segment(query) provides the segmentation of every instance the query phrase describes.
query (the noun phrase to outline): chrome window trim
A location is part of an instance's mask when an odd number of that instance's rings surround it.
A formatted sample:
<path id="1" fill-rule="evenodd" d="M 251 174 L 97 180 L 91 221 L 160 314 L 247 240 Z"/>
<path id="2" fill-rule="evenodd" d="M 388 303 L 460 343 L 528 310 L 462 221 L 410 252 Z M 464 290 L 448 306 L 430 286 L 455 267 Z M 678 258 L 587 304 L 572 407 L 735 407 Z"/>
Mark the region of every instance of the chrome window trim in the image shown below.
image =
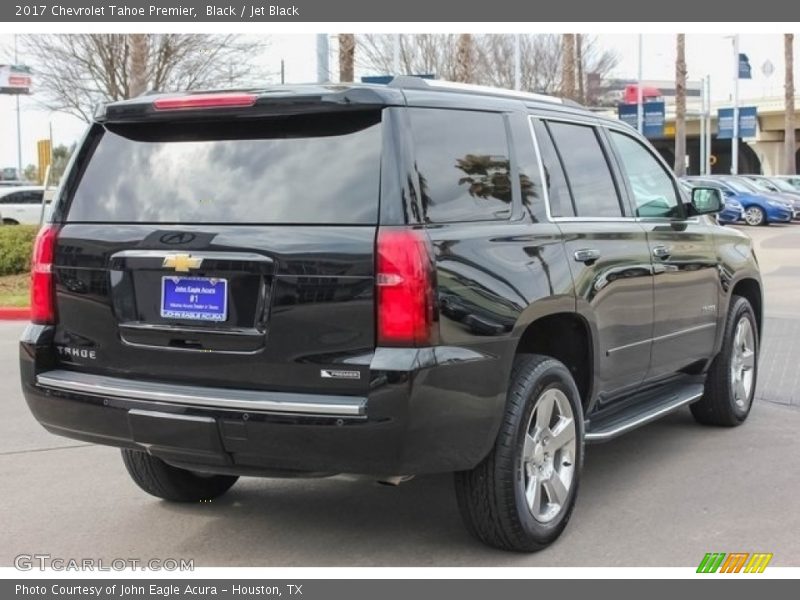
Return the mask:
<path id="1" fill-rule="evenodd" d="M 691 217 L 680 219 L 672 219 L 664 217 L 629 217 L 625 216 L 615 217 L 554 217 L 551 211 L 549 191 L 543 160 L 533 121 L 535 119 L 542 121 L 557 121 L 585 126 L 600 127 L 610 130 L 615 130 L 640 142 L 642 141 L 637 137 L 638 133 L 627 125 L 610 122 L 605 122 L 595 118 L 595 120 L 570 118 L 561 116 L 541 115 L 528 112 L 528 120 L 529 128 L 537 158 L 540 175 L 543 184 L 546 216 L 549 221 L 554 223 L 585 222 L 610 222 L 667 223 L 678 223 L 699 224 L 699 217 Z M 671 175 L 671 170 L 660 155 L 654 154 L 656 160 L 660 162 L 667 172 Z M 677 179 L 672 175 L 673 185 L 677 186 Z M 680 199 L 680 193 L 675 190 Z"/>

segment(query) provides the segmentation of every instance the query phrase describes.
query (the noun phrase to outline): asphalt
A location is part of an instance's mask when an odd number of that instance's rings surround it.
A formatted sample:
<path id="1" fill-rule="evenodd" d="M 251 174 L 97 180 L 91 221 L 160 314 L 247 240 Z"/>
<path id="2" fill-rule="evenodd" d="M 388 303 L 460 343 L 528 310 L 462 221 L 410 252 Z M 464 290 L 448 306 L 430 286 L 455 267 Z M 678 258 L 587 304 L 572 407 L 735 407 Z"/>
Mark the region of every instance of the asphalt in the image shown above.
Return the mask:
<path id="1" fill-rule="evenodd" d="M 588 447 L 577 507 L 565 533 L 550 549 L 529 556 L 488 549 L 469 537 L 461 525 L 449 476 L 421 477 L 395 488 L 352 477 L 311 480 L 242 479 L 225 497 L 209 504 L 172 505 L 145 495 L 128 479 L 117 450 L 83 444 L 48 434 L 30 417 L 19 389 L 16 342 L 24 324 L 0 321 L 0 513 L 0 566 L 10 566 L 17 554 L 47 553 L 61 558 L 193 559 L 198 566 L 694 566 L 709 552 L 773 552 L 772 566 L 800 566 L 800 511 L 796 510 L 800 489 L 800 400 L 797 361 L 800 339 L 800 260 L 800 226 L 770 227 L 744 230 L 756 239 L 767 292 L 767 318 L 756 403 L 746 424 L 731 430 L 696 425 L 688 411 L 681 411 L 609 443 Z"/>

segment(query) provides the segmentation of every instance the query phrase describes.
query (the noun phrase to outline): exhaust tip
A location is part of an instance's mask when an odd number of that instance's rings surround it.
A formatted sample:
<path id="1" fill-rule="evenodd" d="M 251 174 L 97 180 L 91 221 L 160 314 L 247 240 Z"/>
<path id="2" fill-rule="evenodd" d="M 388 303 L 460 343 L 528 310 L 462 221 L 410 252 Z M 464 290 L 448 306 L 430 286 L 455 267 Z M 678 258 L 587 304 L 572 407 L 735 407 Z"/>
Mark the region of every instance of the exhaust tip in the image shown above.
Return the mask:
<path id="1" fill-rule="evenodd" d="M 396 487 L 403 483 L 407 482 L 413 479 L 415 475 L 396 475 L 392 476 L 389 476 L 378 479 L 377 483 L 387 486 Z"/>

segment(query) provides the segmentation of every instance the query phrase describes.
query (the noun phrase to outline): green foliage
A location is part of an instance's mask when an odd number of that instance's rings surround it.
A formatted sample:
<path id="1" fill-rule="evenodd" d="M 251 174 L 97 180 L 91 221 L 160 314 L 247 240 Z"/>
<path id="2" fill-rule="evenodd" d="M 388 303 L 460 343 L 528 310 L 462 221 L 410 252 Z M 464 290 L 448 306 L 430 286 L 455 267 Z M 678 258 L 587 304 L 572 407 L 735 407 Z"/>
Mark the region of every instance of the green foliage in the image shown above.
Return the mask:
<path id="1" fill-rule="evenodd" d="M 29 272 L 30 261 L 34 239 L 38 230 L 38 226 L 16 225 L 2 225 L 0 229 L 0 276 Z"/>

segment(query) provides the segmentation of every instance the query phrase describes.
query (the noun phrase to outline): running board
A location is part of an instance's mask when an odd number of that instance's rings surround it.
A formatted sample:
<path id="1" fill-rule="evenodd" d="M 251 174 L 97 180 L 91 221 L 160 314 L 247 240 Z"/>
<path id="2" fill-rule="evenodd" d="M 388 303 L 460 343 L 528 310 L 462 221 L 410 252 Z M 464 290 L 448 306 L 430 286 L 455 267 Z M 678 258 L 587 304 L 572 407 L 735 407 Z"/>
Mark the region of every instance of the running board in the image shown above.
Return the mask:
<path id="1" fill-rule="evenodd" d="M 690 384 L 677 387 L 671 385 L 665 390 L 661 390 L 645 395 L 640 402 L 630 405 L 611 414 L 591 418 L 587 424 L 585 439 L 587 443 L 605 442 L 634 429 L 658 419 L 661 417 L 701 398 L 703 394 L 703 384 Z"/>

